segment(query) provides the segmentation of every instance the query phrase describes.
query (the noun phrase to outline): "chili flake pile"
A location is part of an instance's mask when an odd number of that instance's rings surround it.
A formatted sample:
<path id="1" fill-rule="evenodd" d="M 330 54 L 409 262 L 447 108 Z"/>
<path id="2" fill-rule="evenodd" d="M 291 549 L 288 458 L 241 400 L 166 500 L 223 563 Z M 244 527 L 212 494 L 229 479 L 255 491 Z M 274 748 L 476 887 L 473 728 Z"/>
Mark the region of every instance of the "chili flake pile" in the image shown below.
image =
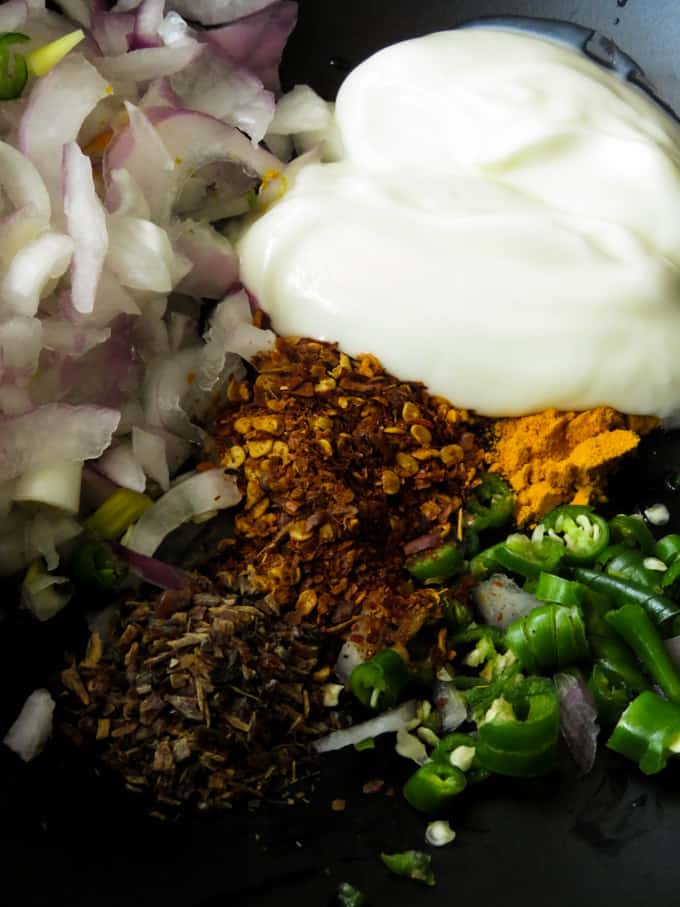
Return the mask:
<path id="1" fill-rule="evenodd" d="M 484 455 L 473 432 L 480 422 L 441 398 L 429 395 L 422 383 L 397 381 L 369 354 L 352 359 L 330 344 L 294 338 L 278 340 L 275 349 L 255 361 L 256 374 L 229 387 L 230 401 L 217 424 L 217 456 L 221 465 L 235 474 L 246 503 L 235 521 L 237 539 L 226 542 L 221 570 L 231 577 L 232 586 L 262 595 L 299 621 L 313 617 L 326 631 L 343 633 L 361 615 L 350 637 L 368 651 L 409 640 L 430 616 L 437 617 L 438 592 L 412 586 L 403 569 L 406 554 L 461 535 L 463 495 L 474 483 Z"/>

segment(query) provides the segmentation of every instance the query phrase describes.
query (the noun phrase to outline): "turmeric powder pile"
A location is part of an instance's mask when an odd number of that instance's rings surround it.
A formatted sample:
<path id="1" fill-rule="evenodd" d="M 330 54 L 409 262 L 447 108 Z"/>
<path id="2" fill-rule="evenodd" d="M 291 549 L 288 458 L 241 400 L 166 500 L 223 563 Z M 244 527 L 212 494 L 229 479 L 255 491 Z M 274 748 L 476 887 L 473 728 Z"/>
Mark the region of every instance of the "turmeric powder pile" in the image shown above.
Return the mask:
<path id="1" fill-rule="evenodd" d="M 641 436 L 658 425 L 658 420 L 652 417 L 627 416 L 609 407 L 602 406 L 579 413 L 549 409 L 530 416 L 497 419 L 493 427 L 495 443 L 485 457 L 492 471 L 499 472 L 508 480 L 516 493 L 516 522 L 520 526 L 534 523 L 560 503 L 586 504 L 606 500 L 603 489 L 606 477 L 617 460 L 637 447 Z"/>

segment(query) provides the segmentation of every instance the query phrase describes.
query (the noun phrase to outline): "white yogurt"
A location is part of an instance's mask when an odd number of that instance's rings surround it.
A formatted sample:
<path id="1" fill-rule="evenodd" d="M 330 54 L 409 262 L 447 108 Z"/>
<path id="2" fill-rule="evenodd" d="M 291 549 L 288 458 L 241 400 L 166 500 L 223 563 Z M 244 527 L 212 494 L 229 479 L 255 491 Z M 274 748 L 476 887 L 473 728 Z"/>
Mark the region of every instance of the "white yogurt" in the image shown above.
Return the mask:
<path id="1" fill-rule="evenodd" d="M 639 91 L 567 47 L 516 33 L 482 29 L 443 32 L 399 44 L 379 52 L 351 73 L 337 97 L 336 118 L 344 149 L 342 161 L 305 166 L 284 198 L 251 225 L 239 242 L 243 281 L 270 315 L 277 332 L 335 340 L 347 353 L 373 352 L 399 378 L 423 380 L 432 392 L 488 415 L 518 415 L 550 407 L 582 409 L 605 403 L 630 413 L 669 415 L 680 405 L 680 127 Z"/>

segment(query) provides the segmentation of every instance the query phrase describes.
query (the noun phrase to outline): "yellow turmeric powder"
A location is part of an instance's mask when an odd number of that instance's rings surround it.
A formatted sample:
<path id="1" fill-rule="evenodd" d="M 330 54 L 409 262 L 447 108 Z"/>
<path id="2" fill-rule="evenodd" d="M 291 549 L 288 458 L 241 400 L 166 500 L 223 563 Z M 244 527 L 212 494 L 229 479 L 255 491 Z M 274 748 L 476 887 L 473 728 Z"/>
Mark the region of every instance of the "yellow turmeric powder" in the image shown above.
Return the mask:
<path id="1" fill-rule="evenodd" d="M 604 406 L 578 413 L 549 409 L 534 415 L 496 420 L 493 427 L 496 441 L 486 457 L 491 470 L 501 473 L 510 483 L 516 493 L 516 519 L 519 526 L 534 523 L 560 503 L 586 504 L 604 500 L 604 481 L 616 461 L 638 445 L 641 436 L 659 424 L 657 419 L 649 417 L 627 416 L 609 407 Z"/>

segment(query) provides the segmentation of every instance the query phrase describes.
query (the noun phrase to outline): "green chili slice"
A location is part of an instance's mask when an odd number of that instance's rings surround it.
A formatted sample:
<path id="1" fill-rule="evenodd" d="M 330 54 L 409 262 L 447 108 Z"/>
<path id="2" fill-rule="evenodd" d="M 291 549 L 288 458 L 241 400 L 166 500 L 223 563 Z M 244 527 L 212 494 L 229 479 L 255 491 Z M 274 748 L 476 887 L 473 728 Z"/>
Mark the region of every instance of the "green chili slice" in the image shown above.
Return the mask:
<path id="1" fill-rule="evenodd" d="M 407 781 L 403 788 L 404 797 L 411 806 L 417 810 L 429 814 L 436 814 L 447 806 L 465 789 L 467 782 L 464 772 L 450 763 L 442 761 L 431 761 L 419 767 Z"/>
<path id="2" fill-rule="evenodd" d="M 663 699 L 651 691 L 645 691 L 640 694 L 630 703 L 621 716 L 611 736 L 607 742 L 607 747 L 638 763 L 641 770 L 646 774 L 654 774 L 662 770 L 670 757 L 680 752 L 680 707 Z"/>
<path id="3" fill-rule="evenodd" d="M 467 511 L 471 517 L 468 526 L 472 531 L 478 533 L 490 528 L 498 528 L 508 523 L 512 516 L 514 508 L 515 496 L 509 484 L 500 476 L 494 473 L 483 473 L 480 483 L 473 491 L 473 495 L 467 504 Z"/>
<path id="4" fill-rule="evenodd" d="M 421 582 L 433 580 L 450 578 L 463 572 L 465 564 L 463 554 L 460 548 L 454 544 L 446 543 L 436 548 L 419 553 L 407 559 L 405 565 L 407 570 L 413 577 Z"/>
<path id="5" fill-rule="evenodd" d="M 13 44 L 27 43 L 30 39 L 27 35 L 19 33 L 2 33 L 0 37 L 0 100 L 12 100 L 20 96 L 27 82 L 28 72 L 26 61 L 23 55 L 9 52 Z"/>
<path id="6" fill-rule="evenodd" d="M 642 518 L 629 515 L 619 514 L 610 520 L 609 525 L 611 537 L 614 542 L 619 542 L 631 547 L 640 549 L 647 556 L 653 555 L 656 543 L 654 537 Z"/>
<path id="7" fill-rule="evenodd" d="M 550 573 L 541 572 L 536 587 L 533 591 L 534 596 L 541 601 L 569 606 L 577 606 L 583 603 L 586 593 L 586 588 L 581 584 Z"/>
<path id="8" fill-rule="evenodd" d="M 357 666 L 352 672 L 350 679 L 350 687 L 357 699 L 365 706 L 376 711 L 381 711 L 395 706 L 408 682 L 409 678 L 408 668 L 400 655 L 393 649 L 386 649 L 376 655 L 368 661 Z"/>
<path id="9" fill-rule="evenodd" d="M 536 608 L 527 615 L 513 622 L 507 629 L 505 635 L 506 646 L 513 652 L 527 671 L 534 673 L 569 666 L 588 657 L 589 650 L 582 613 L 579 608 L 553 604 L 548 604 Z"/>
<path id="10" fill-rule="evenodd" d="M 565 559 L 572 563 L 593 563 L 609 544 L 610 530 L 606 520 L 594 512 L 592 507 L 584 505 L 564 505 L 555 509 L 544 518 L 539 525 L 544 527 L 549 537 L 557 537 L 563 542 L 565 549 Z"/>
<path id="11" fill-rule="evenodd" d="M 654 549 L 654 555 L 659 559 L 664 562 L 670 567 L 680 556 L 680 534 L 673 533 L 665 536 L 656 542 Z"/>
<path id="12" fill-rule="evenodd" d="M 507 570 L 528 578 L 537 578 L 541 572 L 554 572 L 561 562 L 566 548 L 561 541 L 549 537 L 545 537 L 539 540 L 533 540 L 522 534 L 516 533 L 508 536 L 505 542 L 499 544 L 493 548 L 495 561 Z"/>

